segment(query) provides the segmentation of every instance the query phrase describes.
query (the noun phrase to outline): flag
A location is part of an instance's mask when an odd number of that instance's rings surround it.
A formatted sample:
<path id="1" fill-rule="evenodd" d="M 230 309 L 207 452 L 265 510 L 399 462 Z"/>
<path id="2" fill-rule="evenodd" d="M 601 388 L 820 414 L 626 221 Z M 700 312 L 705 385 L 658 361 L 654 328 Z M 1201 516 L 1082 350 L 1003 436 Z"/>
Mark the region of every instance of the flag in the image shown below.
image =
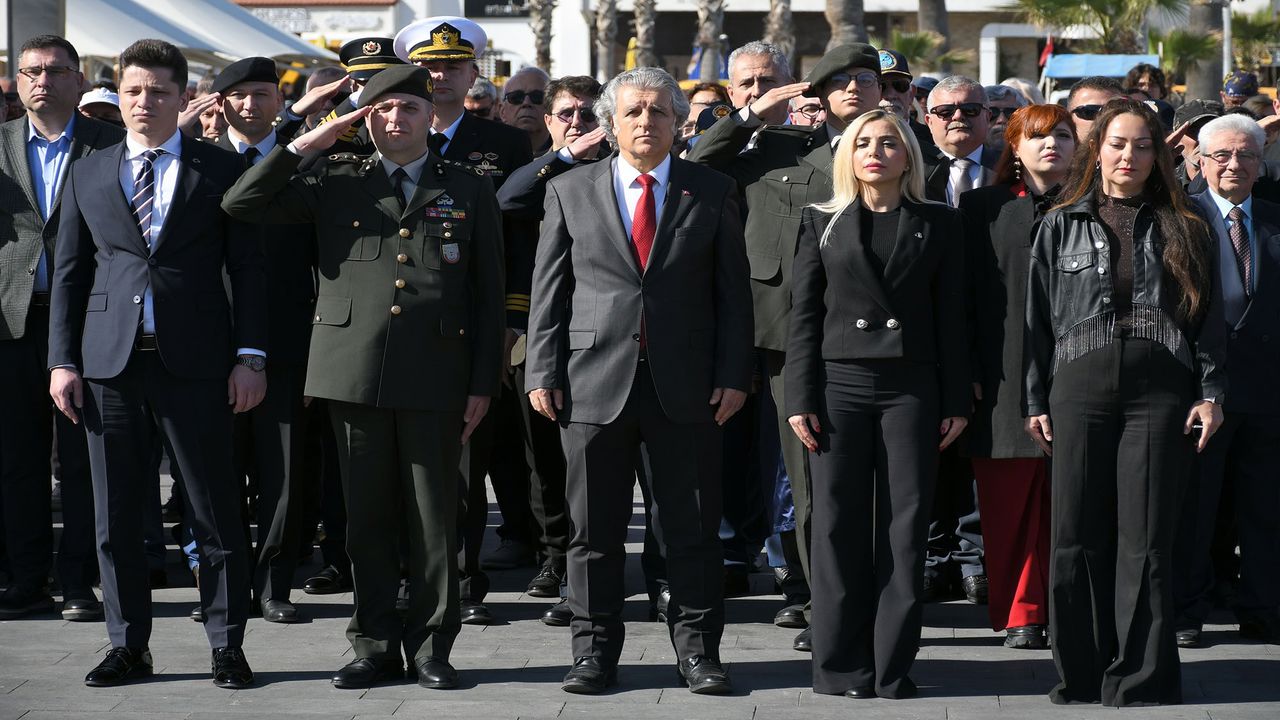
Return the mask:
<path id="1" fill-rule="evenodd" d="M 1053 55 L 1054 45 L 1052 36 L 1051 34 L 1046 37 L 1045 46 L 1040 56 L 1038 64 L 1039 67 L 1044 67 L 1048 60 Z"/>

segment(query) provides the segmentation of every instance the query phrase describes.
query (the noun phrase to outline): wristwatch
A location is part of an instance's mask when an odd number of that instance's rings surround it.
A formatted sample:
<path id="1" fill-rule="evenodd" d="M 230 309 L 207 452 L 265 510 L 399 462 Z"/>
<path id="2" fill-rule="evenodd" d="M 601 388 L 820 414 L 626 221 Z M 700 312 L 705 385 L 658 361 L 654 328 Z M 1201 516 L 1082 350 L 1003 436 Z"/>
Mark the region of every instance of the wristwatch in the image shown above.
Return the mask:
<path id="1" fill-rule="evenodd" d="M 237 364 L 246 367 L 255 372 L 261 372 L 265 370 L 266 364 L 266 359 L 258 355 L 241 355 L 237 357 Z"/>

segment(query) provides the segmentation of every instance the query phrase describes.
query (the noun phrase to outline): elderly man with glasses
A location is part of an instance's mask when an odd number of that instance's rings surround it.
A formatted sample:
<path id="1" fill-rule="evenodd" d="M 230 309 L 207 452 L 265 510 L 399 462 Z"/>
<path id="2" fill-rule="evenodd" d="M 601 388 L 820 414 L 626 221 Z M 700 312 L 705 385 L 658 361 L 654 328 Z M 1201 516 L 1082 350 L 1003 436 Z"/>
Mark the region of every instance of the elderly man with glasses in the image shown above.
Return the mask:
<path id="1" fill-rule="evenodd" d="M 516 72 L 504 85 L 502 100 L 499 110 L 499 119 L 505 124 L 525 131 L 528 135 L 532 150 L 535 155 L 543 153 L 550 147 L 551 139 L 547 126 L 543 119 L 546 90 L 550 77 L 538 67 L 526 67 Z"/>
<path id="2" fill-rule="evenodd" d="M 984 88 L 990 110 L 990 124 L 984 148 L 998 158 L 1005 145 L 1005 129 L 1014 112 L 1021 107 L 1027 104 L 1026 99 L 1014 88 L 1003 85 L 991 85 Z"/>

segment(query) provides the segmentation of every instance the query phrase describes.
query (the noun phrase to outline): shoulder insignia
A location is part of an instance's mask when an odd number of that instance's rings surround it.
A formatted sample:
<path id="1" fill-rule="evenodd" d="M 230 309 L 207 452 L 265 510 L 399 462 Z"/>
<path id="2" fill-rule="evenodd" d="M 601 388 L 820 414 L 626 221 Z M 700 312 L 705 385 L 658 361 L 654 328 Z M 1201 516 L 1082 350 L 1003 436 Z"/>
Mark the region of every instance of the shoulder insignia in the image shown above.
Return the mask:
<path id="1" fill-rule="evenodd" d="M 328 159 L 332 162 L 360 162 L 363 158 L 353 153 L 337 153 L 329 155 Z"/>

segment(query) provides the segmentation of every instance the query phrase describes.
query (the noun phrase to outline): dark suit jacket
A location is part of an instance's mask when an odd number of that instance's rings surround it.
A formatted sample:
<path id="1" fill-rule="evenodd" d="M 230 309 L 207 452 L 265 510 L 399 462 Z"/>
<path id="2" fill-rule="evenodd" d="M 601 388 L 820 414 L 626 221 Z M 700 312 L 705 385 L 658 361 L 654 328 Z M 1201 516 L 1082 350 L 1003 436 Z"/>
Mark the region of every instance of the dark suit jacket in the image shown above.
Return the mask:
<path id="1" fill-rule="evenodd" d="M 786 350 L 792 291 L 791 271 L 803 208 L 811 203 L 828 201 L 832 193 L 831 169 L 833 156 L 825 127 L 771 126 L 758 131 L 741 123 L 738 113 L 732 113 L 717 122 L 702 135 L 689 154 L 688 159 L 726 173 L 738 183 L 746 204 L 745 238 L 750 267 L 755 325 L 754 346 L 779 351 Z M 754 134 L 756 138 L 755 147 L 743 151 Z"/>
<path id="2" fill-rule="evenodd" d="M 528 164 L 515 170 L 497 193 L 499 205 L 505 216 L 514 220 L 526 220 L 541 221 L 543 217 L 546 183 L 555 177 L 574 168 L 609 156 L 608 150 L 602 146 L 598 157 L 571 163 L 561 160 L 556 151 L 550 151 L 538 157 Z"/>
<path id="3" fill-rule="evenodd" d="M 833 221 L 838 223 L 824 248 L 818 243 L 832 216 L 806 208 L 795 260 L 791 333 L 784 376 L 788 415 L 818 413 L 823 406 L 823 362 L 832 360 L 899 359 L 938 366 L 942 417 L 969 417 L 971 408 L 969 346 L 964 304 L 964 243 L 955 231 L 961 225 L 958 211 L 937 203 L 902 202 L 896 245 L 881 280 L 869 264 L 859 224 L 860 202 L 856 201 Z"/>
<path id="4" fill-rule="evenodd" d="M 612 158 L 570 171 L 548 183 L 535 277 L 526 369 L 526 389 L 553 388 L 565 391 L 561 422 L 606 424 L 620 414 L 631 390 L 639 358 L 642 318 L 647 336 L 648 362 L 658 396 L 667 417 L 675 423 L 711 422 L 715 409 L 708 402 L 715 387 L 749 390 L 753 365 L 751 308 L 747 264 L 733 182 L 722 174 L 673 157 L 666 197 L 646 270 L 642 275 L 618 210 Z"/>
<path id="5" fill-rule="evenodd" d="M 171 207 L 151 252 L 142 238 L 120 183 L 120 167 L 126 151 L 124 142 L 74 163 L 63 193 L 52 290 L 49 366 L 75 365 L 86 378 L 109 379 L 124 371 L 142 320 L 144 291 L 150 286 L 154 300 L 156 343 L 167 370 L 177 376 L 191 378 L 224 378 L 234 362 L 236 348 L 266 348 L 266 282 L 259 234 L 230 219 L 218 205 L 241 172 L 241 159 L 218 148 L 184 137 L 182 141 L 181 170 Z M 229 279 L 233 303 L 229 302 L 223 279 L 224 268 Z"/>
<path id="6" fill-rule="evenodd" d="M 254 228 L 263 244 L 268 278 L 267 315 L 269 331 L 266 351 L 271 365 L 305 365 L 308 354 L 316 293 L 316 271 L 315 230 L 312 224 L 260 225 Z M 225 133 L 214 145 L 229 152 L 236 153 L 236 147 Z M 288 139 L 278 135 L 277 144 L 287 144 Z"/>
<path id="7" fill-rule="evenodd" d="M 444 154 L 444 159 L 477 167 L 492 180 L 494 190 L 499 192 L 514 171 L 532 161 L 532 153 L 528 134 L 522 130 L 464 113 L 460 123 Z M 525 329 L 528 321 L 529 299 L 538 227 L 503 216 L 503 234 L 505 259 L 507 328 Z"/>
<path id="8" fill-rule="evenodd" d="M 1012 458 L 1017 457 L 1041 457 L 1042 453 L 1024 430 L 1022 412 L 1024 322 L 1031 244 L 1037 219 L 1034 197 L 1029 194 L 1017 197 L 1010 186 L 1004 184 L 974 189 L 961 195 L 960 210 L 965 222 L 970 318 L 974 350 L 972 373 L 982 387 L 982 399 L 975 402 L 974 417 L 965 434 L 969 454 L 974 457 Z"/>
<path id="9" fill-rule="evenodd" d="M 930 148 L 922 147 L 925 172 L 926 198 L 936 202 L 947 203 L 947 188 L 950 172 L 950 158 L 934 145 L 930 155 Z M 981 158 L 982 169 L 977 187 L 982 187 L 994 182 L 994 167 L 999 158 L 999 154 L 984 146 Z"/>
<path id="10" fill-rule="evenodd" d="M 47 223 L 41 215 L 27 156 L 26 138 L 27 120 L 23 118 L 0 125 L 0 341 L 22 338 L 25 332 L 35 276 L 41 251 L 45 252 L 51 276 L 54 268 L 54 242 L 57 235 L 61 190 L 56 194 Z M 81 116 L 76 118 L 72 133 L 69 163 L 124 140 L 124 129 Z M 70 164 L 64 169 L 63 184 L 70 175 Z"/>
<path id="11" fill-rule="evenodd" d="M 1224 408 L 1229 412 L 1280 414 L 1280 384 L 1276 380 L 1276 373 L 1280 366 L 1280 205 L 1261 199 L 1255 195 L 1253 199 L 1253 227 L 1257 250 L 1256 289 L 1236 323 L 1227 322 L 1227 373 L 1229 390 Z M 1216 261 L 1217 243 L 1230 243 L 1222 216 L 1206 192 L 1193 197 L 1209 222 Z M 1234 265 L 1214 263 L 1219 273 L 1239 272 Z"/>

